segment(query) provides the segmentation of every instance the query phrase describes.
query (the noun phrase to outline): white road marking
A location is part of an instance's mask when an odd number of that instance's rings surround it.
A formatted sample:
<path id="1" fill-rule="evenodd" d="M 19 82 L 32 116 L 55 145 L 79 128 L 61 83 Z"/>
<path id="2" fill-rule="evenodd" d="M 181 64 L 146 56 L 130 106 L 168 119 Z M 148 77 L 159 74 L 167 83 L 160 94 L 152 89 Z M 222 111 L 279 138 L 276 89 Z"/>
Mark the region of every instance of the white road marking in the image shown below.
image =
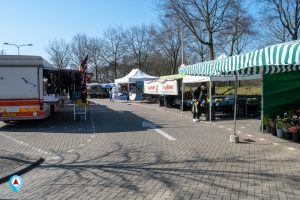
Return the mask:
<path id="1" fill-rule="evenodd" d="M 237 133 L 241 134 L 243 132 L 239 131 Z"/>
<path id="2" fill-rule="evenodd" d="M 50 160 L 55 160 L 61 158 L 58 156 L 54 156 L 49 159 Z"/>
<path id="3" fill-rule="evenodd" d="M 217 124 L 212 124 L 214 126 Z"/>
<path id="4" fill-rule="evenodd" d="M 92 140 L 89 140 L 91 139 L 87 140 L 89 142 Z"/>
<path id="5" fill-rule="evenodd" d="M 47 155 L 49 153 L 39 148 L 37 148 L 28 144 L 28 143 L 23 142 L 17 139 L 10 136 L 8 136 L 2 133 L 0 133 L 0 135 L 19 144 L 27 147 L 34 151 L 38 152 L 39 153 Z"/>
<path id="6" fill-rule="evenodd" d="M 218 126 L 221 128 L 223 128 L 223 126 Z"/>
<path id="7" fill-rule="evenodd" d="M 231 131 L 233 129 L 229 128 L 227 130 Z"/>
<path id="8" fill-rule="evenodd" d="M 259 140 L 264 141 L 266 139 L 263 138 L 259 138 Z"/>
<path id="9" fill-rule="evenodd" d="M 68 151 L 70 153 L 74 151 L 74 149 L 72 149 Z"/>
<path id="10" fill-rule="evenodd" d="M 280 145 L 277 143 L 271 143 L 274 145 Z"/>
<path id="11" fill-rule="evenodd" d="M 94 135 L 90 136 L 93 138 L 96 136 Z"/>
<path id="12" fill-rule="evenodd" d="M 84 144 L 80 144 L 79 146 L 82 147 L 80 146 L 84 146 Z"/>
<path id="13" fill-rule="evenodd" d="M 250 134 L 246 135 L 249 137 L 252 137 L 252 135 Z"/>
<path id="14" fill-rule="evenodd" d="M 292 150 L 296 150 L 296 148 L 290 147 L 289 147 L 286 149 Z"/>
<path id="15" fill-rule="evenodd" d="M 241 129 L 245 129 L 244 125 L 243 127 L 242 125 Z"/>
<path id="16" fill-rule="evenodd" d="M 165 132 L 158 128 L 153 124 L 149 122 L 143 121 L 142 124 L 143 127 L 148 127 L 152 129 L 161 135 L 165 137 L 170 140 L 176 140 L 176 139 L 169 135 Z"/>

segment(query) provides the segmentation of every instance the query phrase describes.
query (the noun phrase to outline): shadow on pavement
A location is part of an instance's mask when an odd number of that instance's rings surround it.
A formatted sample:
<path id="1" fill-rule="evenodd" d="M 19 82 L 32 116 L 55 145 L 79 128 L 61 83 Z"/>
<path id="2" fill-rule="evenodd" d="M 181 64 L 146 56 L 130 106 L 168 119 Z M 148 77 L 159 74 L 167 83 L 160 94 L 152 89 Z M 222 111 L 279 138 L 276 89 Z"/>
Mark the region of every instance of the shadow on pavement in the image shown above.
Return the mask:
<path id="1" fill-rule="evenodd" d="M 197 155 L 189 159 L 177 160 L 173 159 L 161 152 L 149 151 L 149 146 L 138 148 L 127 145 L 126 147 L 116 142 L 113 150 L 105 152 L 97 156 L 86 159 L 82 158 L 79 153 L 73 154 L 74 158 L 66 164 L 63 158 L 55 164 L 43 164 L 41 168 L 53 170 L 59 169 L 64 171 L 52 181 L 53 184 L 48 187 L 45 196 L 50 194 L 57 193 L 65 189 L 65 184 L 90 185 L 88 186 L 97 185 L 103 188 L 117 188 L 119 190 L 114 192 L 118 193 L 122 190 L 143 197 L 152 192 L 161 188 L 176 192 L 178 190 L 176 197 L 180 199 L 184 196 L 200 192 L 215 191 L 215 195 L 219 197 L 234 194 L 252 199 L 259 198 L 249 191 L 252 187 L 256 188 L 269 187 L 287 194 L 293 194 L 282 188 L 278 188 L 274 183 L 278 180 L 287 187 L 292 186 L 296 189 L 299 185 L 300 181 L 300 177 L 292 174 L 286 174 L 279 169 L 272 169 L 278 164 L 276 158 L 268 160 L 271 164 L 267 166 L 263 164 L 265 160 L 252 157 L 255 155 L 245 155 L 233 156 L 226 154 L 216 158 L 212 158 L 201 155 Z M 145 159 L 145 155 L 151 153 L 150 159 Z M 298 161 L 286 160 L 291 164 Z M 270 190 L 264 195 L 270 195 Z M 67 184 L 65 180 L 71 180 Z M 117 160 L 113 161 L 117 156 Z"/>
<path id="2" fill-rule="evenodd" d="M 87 133 L 102 133 L 125 132 L 130 132 L 143 131 L 147 129 L 142 127 L 142 122 L 146 120 L 128 111 L 117 111 L 110 109 L 106 106 L 90 103 L 87 115 L 87 120 L 73 120 L 73 105 L 67 105 L 62 109 L 52 114 L 48 119 L 42 120 L 19 121 L 15 122 L 11 122 L 0 127 L 0 131 L 5 132 L 27 132 L 50 133 L 74 133 L 72 134 L 80 133 L 78 134 Z"/>

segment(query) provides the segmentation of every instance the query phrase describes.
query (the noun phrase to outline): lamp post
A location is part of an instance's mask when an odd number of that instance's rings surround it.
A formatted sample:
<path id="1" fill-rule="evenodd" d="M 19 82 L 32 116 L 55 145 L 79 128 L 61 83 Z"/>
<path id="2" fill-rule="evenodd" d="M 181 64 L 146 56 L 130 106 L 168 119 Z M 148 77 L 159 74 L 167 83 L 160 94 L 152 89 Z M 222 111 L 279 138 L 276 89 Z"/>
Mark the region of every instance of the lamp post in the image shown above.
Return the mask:
<path id="1" fill-rule="evenodd" d="M 180 32 L 181 47 L 181 57 L 182 63 L 181 61 L 181 66 L 184 66 L 184 51 L 183 36 L 183 26 L 185 25 L 181 24 L 180 29 L 181 34 Z M 172 19 L 172 15 L 168 14 L 166 14 L 165 17 L 170 19 L 170 20 Z"/>
<path id="2" fill-rule="evenodd" d="M 181 50 L 182 62 L 181 66 L 184 66 L 184 53 L 183 38 L 183 24 L 181 27 Z"/>
<path id="3" fill-rule="evenodd" d="M 16 46 L 18 49 L 18 55 L 20 55 L 20 50 L 19 50 L 21 46 L 33 46 L 33 44 L 23 44 L 19 45 L 10 43 L 2 43 L 5 45 L 9 45 Z"/>

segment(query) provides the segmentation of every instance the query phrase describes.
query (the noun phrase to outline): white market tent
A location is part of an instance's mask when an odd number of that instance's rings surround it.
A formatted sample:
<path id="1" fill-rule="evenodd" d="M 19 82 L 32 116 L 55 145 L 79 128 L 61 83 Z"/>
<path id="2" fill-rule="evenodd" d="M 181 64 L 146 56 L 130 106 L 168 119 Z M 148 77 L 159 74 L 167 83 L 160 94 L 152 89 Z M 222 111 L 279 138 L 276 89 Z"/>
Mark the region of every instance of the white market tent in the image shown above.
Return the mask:
<path id="1" fill-rule="evenodd" d="M 151 76 L 143 72 L 139 69 L 133 69 L 129 74 L 122 78 L 118 79 L 115 80 L 115 83 L 118 84 L 123 84 L 136 83 L 138 81 L 143 81 L 159 79 L 157 78 L 159 77 Z"/>

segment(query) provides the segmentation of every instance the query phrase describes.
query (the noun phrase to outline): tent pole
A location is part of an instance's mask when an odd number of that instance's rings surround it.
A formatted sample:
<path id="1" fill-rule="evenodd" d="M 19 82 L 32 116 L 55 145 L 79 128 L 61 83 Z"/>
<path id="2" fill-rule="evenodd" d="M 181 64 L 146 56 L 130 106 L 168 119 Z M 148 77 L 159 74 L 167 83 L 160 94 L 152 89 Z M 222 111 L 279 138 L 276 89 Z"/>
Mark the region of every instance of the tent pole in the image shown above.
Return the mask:
<path id="1" fill-rule="evenodd" d="M 210 86 L 209 91 L 210 95 L 209 93 L 210 98 L 209 107 L 209 113 L 210 111 L 209 115 L 210 125 L 212 122 L 212 82 L 210 77 L 210 83 L 209 81 Z"/>
<path id="2" fill-rule="evenodd" d="M 130 82 L 128 82 L 128 98 L 129 100 L 130 87 Z"/>
<path id="3" fill-rule="evenodd" d="M 236 73 L 236 77 L 234 78 L 236 78 L 235 83 L 235 96 L 234 111 L 234 134 L 236 137 L 236 122 L 237 108 L 237 89 L 238 77 Z"/>
<path id="4" fill-rule="evenodd" d="M 181 106 L 181 110 L 184 111 L 183 105 L 185 104 L 183 103 L 184 97 L 184 84 L 182 79 L 182 97 Z"/>
<path id="5" fill-rule="evenodd" d="M 236 121 L 237 105 L 237 85 L 238 77 L 237 73 L 239 72 L 236 72 L 235 77 L 236 75 L 235 80 L 235 93 L 234 97 L 235 95 L 234 111 L 234 132 L 231 136 L 230 134 L 230 142 L 234 143 L 238 143 L 239 141 L 239 137 L 236 133 Z"/>
<path id="6" fill-rule="evenodd" d="M 261 93 L 261 127 L 260 129 L 263 134 L 263 125 L 264 111 L 264 92 L 263 88 L 264 90 L 264 86 L 263 73 L 261 79 L 262 80 Z"/>

